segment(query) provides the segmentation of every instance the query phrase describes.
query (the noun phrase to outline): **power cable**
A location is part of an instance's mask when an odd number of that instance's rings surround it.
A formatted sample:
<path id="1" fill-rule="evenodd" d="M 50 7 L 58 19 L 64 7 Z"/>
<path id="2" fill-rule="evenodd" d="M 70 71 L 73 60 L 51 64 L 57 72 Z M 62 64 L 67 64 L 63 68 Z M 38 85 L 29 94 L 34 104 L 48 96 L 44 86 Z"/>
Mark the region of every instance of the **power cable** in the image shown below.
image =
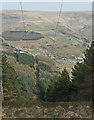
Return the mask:
<path id="1" fill-rule="evenodd" d="M 59 25 L 59 22 L 62 10 L 63 4 L 63 0 L 62 0 L 60 9 L 59 14 L 59 15 L 56 27 L 55 31 L 54 40 L 55 40 L 57 34 L 57 30 Z"/>
<path id="2" fill-rule="evenodd" d="M 20 5 L 22 14 L 22 18 L 23 26 L 25 32 L 21 39 L 23 39 L 26 35 L 27 34 L 26 25 L 24 17 L 24 12 L 21 0 L 20 1 Z"/>

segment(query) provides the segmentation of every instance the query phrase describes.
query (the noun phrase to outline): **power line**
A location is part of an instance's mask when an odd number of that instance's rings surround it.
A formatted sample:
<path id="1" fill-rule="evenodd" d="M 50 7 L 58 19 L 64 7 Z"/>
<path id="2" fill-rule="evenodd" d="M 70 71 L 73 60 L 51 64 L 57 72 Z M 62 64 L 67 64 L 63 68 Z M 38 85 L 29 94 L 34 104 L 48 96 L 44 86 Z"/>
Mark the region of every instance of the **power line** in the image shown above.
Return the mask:
<path id="1" fill-rule="evenodd" d="M 26 33 L 27 33 L 25 21 L 24 17 L 24 13 L 22 4 L 21 0 L 20 1 L 20 3 L 22 15 L 23 26 L 25 31 L 25 33 L 22 38 L 22 40 L 24 36 L 25 38 Z M 55 30 L 54 39 L 55 40 L 57 34 L 57 30 L 59 25 L 59 22 L 62 10 L 63 4 L 63 0 L 62 1 L 59 14 L 58 17 L 59 15 L 57 23 Z"/>
<path id="2" fill-rule="evenodd" d="M 63 4 L 63 0 L 62 1 L 60 9 L 59 15 L 56 27 L 55 31 L 54 40 L 55 40 L 57 34 L 57 30 L 59 25 L 59 22 L 62 10 Z"/>
<path id="3" fill-rule="evenodd" d="M 20 0 L 20 4 L 22 15 L 22 17 L 23 27 L 25 31 L 25 33 L 22 37 L 21 39 L 23 39 L 27 33 L 25 21 L 24 17 L 24 13 L 22 4 L 21 0 Z"/>
<path id="4" fill-rule="evenodd" d="M 24 13 L 23 9 L 21 0 L 20 0 L 20 4 L 21 8 L 22 16 L 23 25 L 26 32 L 25 22 L 24 18 L 24 14 L 23 11 Z"/>

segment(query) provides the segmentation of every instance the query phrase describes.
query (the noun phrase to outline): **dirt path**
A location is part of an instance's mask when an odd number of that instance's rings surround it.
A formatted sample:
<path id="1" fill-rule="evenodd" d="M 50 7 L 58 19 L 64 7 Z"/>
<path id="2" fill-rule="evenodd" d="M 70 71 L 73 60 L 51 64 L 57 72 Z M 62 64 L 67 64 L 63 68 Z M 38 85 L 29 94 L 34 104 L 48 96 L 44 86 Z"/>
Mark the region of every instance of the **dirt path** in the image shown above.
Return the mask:
<path id="1" fill-rule="evenodd" d="M 39 60 L 35 59 L 35 62 L 34 66 L 36 79 L 35 82 L 35 93 L 38 99 L 41 99 L 41 90 L 39 80 L 39 74 L 38 61 Z"/>

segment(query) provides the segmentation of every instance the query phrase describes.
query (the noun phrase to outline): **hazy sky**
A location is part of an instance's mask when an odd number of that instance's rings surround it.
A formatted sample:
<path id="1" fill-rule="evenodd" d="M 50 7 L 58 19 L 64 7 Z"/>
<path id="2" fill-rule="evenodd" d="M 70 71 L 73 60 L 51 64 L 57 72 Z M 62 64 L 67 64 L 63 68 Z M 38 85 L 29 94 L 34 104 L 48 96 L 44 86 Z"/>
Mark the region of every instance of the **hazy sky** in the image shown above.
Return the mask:
<path id="1" fill-rule="evenodd" d="M 61 2 L 62 0 L 20 0 L 23 2 Z M 65 2 L 93 2 L 94 0 L 63 0 Z M 19 2 L 19 0 L 3 0 L 1 1 L 8 2 Z"/>
<path id="2" fill-rule="evenodd" d="M 36 11 L 34 10 L 39 11 L 59 11 L 60 10 L 61 2 L 22 2 L 22 6 L 24 10 L 33 10 Z M 63 5 L 62 11 L 88 11 L 92 10 L 92 2 L 64 2 Z M 9 10 L 20 10 L 21 9 L 20 2 L 20 0 L 19 1 L 19 2 L 3 2 L 2 5 L 2 9 Z"/>

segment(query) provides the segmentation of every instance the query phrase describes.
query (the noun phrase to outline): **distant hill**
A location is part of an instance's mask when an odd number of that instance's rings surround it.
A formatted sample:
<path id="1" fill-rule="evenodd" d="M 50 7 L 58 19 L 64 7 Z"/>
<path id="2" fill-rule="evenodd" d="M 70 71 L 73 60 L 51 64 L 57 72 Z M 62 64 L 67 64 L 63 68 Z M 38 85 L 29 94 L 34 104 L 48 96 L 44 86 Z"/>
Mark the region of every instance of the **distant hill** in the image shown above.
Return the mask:
<path id="1" fill-rule="evenodd" d="M 84 34 L 85 35 L 81 37 L 85 37 L 84 36 L 87 37 L 89 39 L 91 39 L 92 25 L 92 12 L 85 11 L 83 12 L 77 12 L 73 11 L 75 12 L 62 12 L 60 18 L 59 23 L 58 30 L 62 28 L 63 27 L 65 27 L 66 33 L 68 29 L 72 30 L 68 32 L 70 32 L 75 34 L 75 35 L 77 34 L 78 36 L 84 35 L 82 33 L 84 33 Z M 29 32 L 33 30 L 34 31 L 39 31 L 43 33 L 47 32 L 51 32 L 52 34 L 53 30 L 55 30 L 58 19 L 58 17 L 59 13 L 57 12 L 45 12 L 41 11 L 43 12 L 35 11 L 23 11 L 24 13 L 24 19 L 26 28 Z M 21 11 L 10 11 L 6 10 L 8 11 L 3 11 L 2 19 L 3 31 L 12 30 L 10 31 L 14 30 L 12 31 L 20 30 L 18 31 L 23 30 L 24 30 L 22 18 L 22 15 Z M 67 34 L 66 35 L 67 37 Z"/>
<path id="2" fill-rule="evenodd" d="M 21 48 L 35 55 L 39 54 L 42 55 L 47 56 L 51 58 L 56 62 L 57 66 L 61 68 L 66 67 L 70 68 L 74 66 L 72 65 L 75 63 L 70 63 L 67 61 L 62 60 L 62 58 L 66 58 L 70 59 L 73 57 L 71 56 L 79 57 L 83 57 L 83 53 L 91 41 L 92 39 L 92 12 L 87 11 L 79 12 L 74 12 L 76 11 L 70 12 L 62 12 L 60 18 L 57 30 L 56 29 L 56 27 L 58 19 L 59 12 L 53 12 L 33 11 L 23 11 L 24 15 L 24 20 L 26 29 L 28 32 L 23 37 L 24 33 L 25 29 L 24 28 L 22 18 L 22 14 L 20 10 L 15 10 L 11 11 L 7 10 L 8 11 L 3 11 L 2 20 L 3 29 L 2 30 L 5 37 L 5 40 L 3 40 L 3 44 L 7 44 L 11 46 L 15 46 L 16 47 Z M 57 31 L 56 33 L 56 37 L 54 32 Z M 15 32 L 10 32 L 10 31 L 14 31 Z M 30 32 L 33 31 L 34 31 L 34 33 Z"/>

